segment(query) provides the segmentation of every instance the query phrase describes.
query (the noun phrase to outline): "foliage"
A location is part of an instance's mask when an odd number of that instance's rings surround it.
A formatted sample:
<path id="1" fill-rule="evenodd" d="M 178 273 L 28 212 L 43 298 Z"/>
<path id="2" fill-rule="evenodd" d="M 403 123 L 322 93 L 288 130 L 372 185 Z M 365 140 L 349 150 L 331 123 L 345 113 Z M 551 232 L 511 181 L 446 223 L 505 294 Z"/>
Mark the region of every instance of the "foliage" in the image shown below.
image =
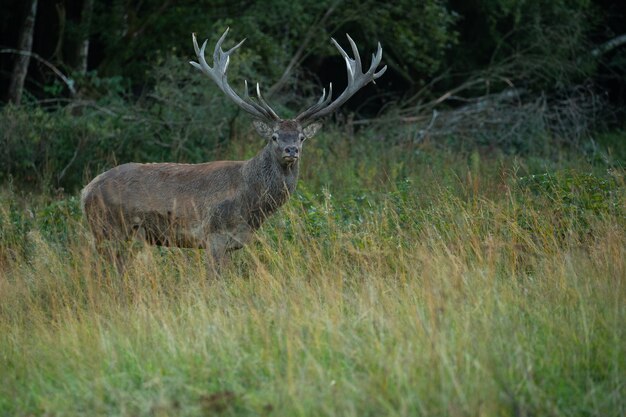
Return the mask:
<path id="1" fill-rule="evenodd" d="M 593 173 L 570 170 L 521 177 L 516 183 L 521 189 L 531 192 L 530 201 L 534 207 L 541 209 L 543 213 L 551 219 L 553 239 L 560 242 L 571 238 L 564 231 L 576 230 L 578 235 L 593 233 L 593 221 L 597 216 L 612 215 L 619 217 L 626 216 L 623 204 L 624 196 L 623 178 L 619 177 L 618 171 L 614 171 L 612 175 L 597 175 Z M 527 210 L 520 210 L 519 217 L 520 224 L 529 229 L 537 227 L 536 222 L 528 214 Z"/>
<path id="2" fill-rule="evenodd" d="M 468 1 L 444 0 L 382 2 L 349 0 L 295 1 L 278 0 L 233 2 L 218 0 L 146 0 L 139 2 L 116 0 L 96 0 L 90 32 L 89 74 L 99 74 L 96 78 L 76 71 L 78 44 L 86 27 L 80 15 L 84 0 L 64 0 L 53 3 L 41 3 L 34 51 L 76 81 L 79 96 L 93 98 L 93 83 L 119 76 L 136 96 L 152 88 L 154 70 L 173 57 L 185 62 L 194 56 L 189 36 L 193 31 L 212 45 L 228 25 L 233 29 L 228 45 L 244 37 L 249 39 L 234 61 L 246 62 L 242 75 L 267 87 L 278 85 L 281 89 L 270 94 L 279 102 L 300 105 L 298 99 L 314 85 L 332 80 L 339 86 L 343 70 L 340 58 L 329 41 L 331 35 L 346 47 L 344 33 L 350 33 L 362 49 L 371 50 L 379 40 L 385 48 L 385 63 L 390 67 L 378 90 L 371 89 L 361 95 L 377 101 L 366 113 L 373 114 L 384 102 L 377 95 L 396 101 L 427 91 L 430 99 L 438 97 L 467 80 L 468 74 L 489 74 L 488 93 L 511 84 L 533 91 L 566 90 L 589 79 L 622 85 L 624 69 L 621 51 L 604 57 L 589 53 L 595 46 L 620 33 L 625 8 L 600 1 L 584 0 L 567 1 L 477 0 Z M 39 99 L 69 95 L 67 89 L 46 66 L 31 66 L 28 89 L 31 97 Z M 12 0 L 3 5 L 0 33 L 6 35 L 8 47 L 16 42 L 20 19 L 5 17 L 22 15 L 20 3 Z M 604 84 L 613 101 L 623 100 L 621 89 Z M 11 74 L 11 58 L 0 62 L 0 74 Z M 355 108 L 354 100 L 347 106 Z"/>
<path id="3" fill-rule="evenodd" d="M 90 72 L 74 75 L 79 94 L 66 101 L 67 89 L 46 74 L 30 77 L 28 104 L 0 109 L 0 415 L 279 415 L 512 415 L 626 415 L 625 368 L 626 189 L 624 171 L 626 158 L 623 125 L 610 132 L 595 133 L 595 106 L 585 94 L 571 95 L 575 84 L 600 74 L 602 60 L 591 59 L 590 44 L 609 35 L 601 1 L 530 1 L 518 0 L 334 1 L 97 0 L 91 32 Z M 226 48 L 245 36 L 250 39 L 230 62 L 229 78 L 239 92 L 245 79 L 261 82 L 280 114 L 289 116 L 319 93 L 319 86 L 343 75 L 343 63 L 328 40 L 331 35 L 346 47 L 345 32 L 351 33 L 364 53 L 381 41 L 390 70 L 377 84 L 342 110 L 385 115 L 370 121 L 337 115 L 305 149 L 297 192 L 234 258 L 220 277 L 208 276 L 201 251 L 140 247 L 126 275 L 120 277 L 95 250 L 80 213 L 78 189 L 102 170 L 123 162 L 190 162 L 248 158 L 264 145 L 230 101 L 186 62 L 192 58 L 191 31 L 213 43 L 228 25 L 233 29 Z M 71 74 L 80 0 L 40 2 L 50 13 L 39 15 L 39 54 Z M 12 13 L 0 13 L 0 34 L 15 33 Z M 53 8 L 67 6 L 69 22 L 63 33 Z M 621 51 L 610 58 L 610 71 L 622 75 Z M 415 108 L 436 108 L 440 117 L 422 117 Z M 493 98 L 512 91 L 509 107 Z M 411 96 L 405 109 L 386 104 Z M 284 70 L 292 59 L 296 65 L 284 80 Z M 14 10 L 20 2 L 8 0 L 6 8 Z M 1 61 L 0 74 L 11 70 Z M 280 79 L 282 90 L 270 90 Z"/>
<path id="4" fill-rule="evenodd" d="M 254 243 L 238 253 L 220 278 L 206 277 L 201 254 L 192 250 L 140 250 L 127 275 L 119 278 L 92 248 L 73 196 L 28 195 L 12 190 L 0 191 L 0 352 L 0 414 L 153 415 L 395 415 L 622 415 L 626 405 L 623 394 L 624 344 L 626 249 L 623 171 L 601 172 L 579 158 L 563 159 L 541 175 L 531 160 L 457 154 L 425 147 L 419 155 L 393 147 L 383 154 L 372 142 L 340 143 L 332 130 L 309 145 L 298 194 L 260 230 Z M 566 212 L 573 206 L 584 213 L 587 223 L 559 221 L 552 213 Z M 332 153 L 325 143 L 337 143 Z"/>
<path id="5" fill-rule="evenodd" d="M 616 195 L 619 189 L 617 181 L 614 177 L 600 177 L 591 173 L 585 173 L 566 171 L 567 172 L 548 173 L 520 178 L 520 185 L 535 193 L 555 201 L 557 205 L 571 214 L 588 211 L 594 214 L 610 212 L 620 209 Z"/>
<path id="6" fill-rule="evenodd" d="M 378 40 L 389 48 L 391 65 L 413 82 L 413 73 L 430 74 L 440 68 L 446 50 L 456 39 L 454 30 L 455 14 L 447 9 L 444 1 L 431 0 L 417 4 L 409 1 L 391 3 L 372 1 L 347 1 L 325 0 L 250 2 L 244 5 L 226 2 L 216 5 L 214 1 L 179 1 L 175 7 L 163 8 L 160 1 L 145 1 L 138 7 L 130 3 L 117 1 L 112 8 L 102 5 L 96 25 L 104 30 L 97 31 L 107 51 L 107 58 L 102 65 L 106 75 L 123 67 L 125 73 L 135 79 L 145 77 L 147 65 L 157 64 L 170 54 L 187 57 L 191 55 L 190 32 L 197 32 L 201 38 L 209 37 L 209 45 L 213 44 L 227 26 L 232 26 L 234 37 L 250 39 L 245 46 L 249 51 L 245 59 L 258 70 L 251 78 L 262 81 L 278 79 L 290 60 L 301 46 L 306 46 L 304 57 L 315 55 L 319 58 L 337 55 L 328 40 L 331 35 L 343 43 L 343 33 L 347 31 L 354 36 L 358 44 L 370 47 Z M 392 31 L 381 31 L 381 27 L 394 27 Z M 136 56 L 144 56 L 146 60 L 137 60 Z"/>
<path id="7" fill-rule="evenodd" d="M 264 145 L 252 131 L 247 117 L 238 118 L 240 112 L 214 85 L 185 63 L 171 57 L 153 71 L 154 87 L 136 100 L 130 100 L 120 79 L 102 79 L 95 74 L 89 74 L 97 100 L 75 100 L 66 105 L 46 109 L 35 104 L 20 107 L 6 106 L 0 109 L 0 181 L 12 179 L 17 185 L 40 188 L 64 188 L 70 191 L 79 188 L 105 168 L 129 161 L 144 162 L 173 161 L 195 163 L 224 158 L 247 159 Z M 600 135 L 598 141 L 576 137 L 572 132 L 579 130 L 582 118 L 569 107 L 559 108 L 551 117 L 565 124 L 572 122 L 570 130 L 558 131 L 559 125 L 546 116 L 545 103 L 540 102 L 532 107 L 517 106 L 516 110 L 522 118 L 506 130 L 507 124 L 488 130 L 473 113 L 467 117 L 469 129 L 448 130 L 455 125 L 447 122 L 444 113 L 431 132 L 433 142 L 444 148 L 470 152 L 476 149 L 497 150 L 508 154 L 531 155 L 546 159 L 558 159 L 561 152 L 580 152 L 592 159 L 595 166 L 609 168 L 623 166 L 623 131 Z M 373 149 L 391 159 L 397 154 L 386 152 L 391 147 L 413 146 L 412 152 L 421 152 L 412 144 L 415 136 L 415 125 L 384 117 L 359 132 L 368 143 L 365 147 L 353 138 L 353 126 L 329 123 L 325 129 L 343 138 L 338 141 L 315 140 L 328 149 L 340 149 L 336 143 L 346 141 L 350 153 L 343 154 L 341 164 L 352 164 L 353 169 L 361 173 L 365 169 L 360 159 Z M 231 66 L 232 77 L 240 79 L 249 68 L 244 61 L 232 61 Z M 407 172 L 403 156 L 389 169 Z M 500 119 L 516 114 L 512 108 L 508 114 L 494 113 Z M 580 110 L 580 105 L 571 99 L 565 101 Z M 443 137 L 436 137 L 437 129 L 441 129 Z"/>
<path id="8" fill-rule="evenodd" d="M 564 88 L 574 83 L 587 79 L 595 70 L 589 38 L 599 23 L 599 6 L 588 0 L 564 1 L 481 0 L 473 2 L 453 2 L 452 4 L 466 20 L 460 24 L 461 37 L 466 43 L 455 52 L 461 55 L 463 59 L 456 58 L 459 69 L 471 71 L 477 67 L 495 63 L 497 74 L 508 78 L 509 82 L 521 82 L 524 87 L 537 89 Z"/>
<path id="9" fill-rule="evenodd" d="M 169 60 L 154 72 L 155 88 L 141 100 L 130 102 L 116 93 L 102 95 L 98 101 L 78 100 L 65 107 L 47 110 L 36 105 L 19 107 L 6 106 L 0 110 L 0 124 L 4 127 L 0 133 L 0 180 L 14 178 L 18 183 L 74 189 L 84 183 L 86 178 L 103 169 L 118 163 L 132 161 L 156 162 L 161 161 L 200 162 L 213 159 L 220 155 L 220 146 L 236 133 L 238 127 L 236 107 L 220 94 L 215 86 L 176 60 Z M 94 77 L 98 82 L 93 86 L 115 84 L 118 80 L 104 80 Z M 238 72 L 235 64 L 233 72 Z"/>

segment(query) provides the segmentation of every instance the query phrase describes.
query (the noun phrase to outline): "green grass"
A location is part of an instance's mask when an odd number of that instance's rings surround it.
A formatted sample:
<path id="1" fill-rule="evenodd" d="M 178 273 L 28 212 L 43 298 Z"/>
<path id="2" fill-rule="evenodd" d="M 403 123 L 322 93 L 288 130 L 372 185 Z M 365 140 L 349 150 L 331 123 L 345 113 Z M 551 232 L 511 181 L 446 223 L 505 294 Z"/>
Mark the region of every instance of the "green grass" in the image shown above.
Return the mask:
<path id="1" fill-rule="evenodd" d="M 418 152 L 399 148 L 367 150 L 367 146 L 339 146 L 328 153 L 324 136 L 318 143 L 307 143 L 300 192 L 258 233 L 255 242 L 237 253 L 220 279 L 207 279 L 201 253 L 195 251 L 143 249 L 124 277 L 117 277 L 92 248 L 74 197 L 29 196 L 6 188 L 0 195 L 0 415 L 201 416 L 205 415 L 300 416 L 620 416 L 626 414 L 626 205 L 623 169 L 606 171 L 577 160 L 538 163 L 475 153 L 466 156 L 423 148 Z"/>

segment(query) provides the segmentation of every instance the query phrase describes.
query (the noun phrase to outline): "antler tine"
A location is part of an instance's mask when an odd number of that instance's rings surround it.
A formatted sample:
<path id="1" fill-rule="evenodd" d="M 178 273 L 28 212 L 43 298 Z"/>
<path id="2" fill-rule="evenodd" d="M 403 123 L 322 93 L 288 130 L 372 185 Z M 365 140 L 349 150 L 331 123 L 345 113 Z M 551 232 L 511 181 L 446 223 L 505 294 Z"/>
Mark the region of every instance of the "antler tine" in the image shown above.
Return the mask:
<path id="1" fill-rule="evenodd" d="M 326 89 L 324 88 L 321 96 L 317 103 L 296 117 L 296 120 L 304 120 L 322 108 L 328 105 L 328 104 L 332 98 L 332 81 L 329 86 L 329 91 L 326 97 Z"/>
<path id="2" fill-rule="evenodd" d="M 276 119 L 280 119 L 280 118 L 269 105 L 262 96 L 260 91 L 260 87 L 259 83 L 256 83 L 256 91 L 258 99 L 262 106 Z"/>
<path id="3" fill-rule="evenodd" d="M 264 102 L 267 107 L 262 106 L 257 103 L 250 97 L 249 92 L 247 80 L 244 80 L 244 89 L 245 87 L 244 96 L 244 100 L 251 105 L 257 110 L 264 115 L 264 118 L 271 120 L 278 120 L 280 119 L 272 109 Z"/>
<path id="4" fill-rule="evenodd" d="M 372 54 L 372 62 L 368 71 L 372 71 L 374 80 L 378 78 L 383 75 L 386 71 L 387 69 L 387 65 L 385 65 L 382 69 L 377 72 L 374 72 L 380 63 L 382 59 L 382 47 L 379 41 L 376 54 Z"/>
<path id="5" fill-rule="evenodd" d="M 354 59 L 350 61 L 354 63 L 355 67 L 354 70 L 355 74 L 360 73 L 362 68 L 361 67 L 361 60 L 358 49 L 355 43 L 351 37 L 347 34 L 346 34 L 354 55 Z"/>
<path id="6" fill-rule="evenodd" d="M 199 63 L 192 61 L 189 62 L 191 65 L 202 71 L 206 69 L 211 70 L 207 63 L 204 57 L 204 50 L 207 43 L 207 39 L 203 44 L 201 50 L 198 46 L 196 35 L 195 33 L 192 33 L 192 38 L 195 52 L 197 57 L 198 57 Z"/>
<path id="7" fill-rule="evenodd" d="M 345 51 L 334 38 L 331 38 L 331 40 L 334 45 L 339 51 L 340 53 L 344 58 L 346 65 L 347 72 L 348 76 L 349 81 L 350 80 L 354 78 L 354 72 L 353 61 Z"/>
<path id="8" fill-rule="evenodd" d="M 225 31 L 221 36 L 217 42 L 214 49 L 213 56 L 214 63 L 220 63 L 221 59 L 224 54 L 224 52 L 221 47 L 230 29 L 228 26 Z M 202 54 L 204 57 L 204 50 L 202 50 Z"/>
<path id="9" fill-rule="evenodd" d="M 351 47 L 354 58 L 351 58 L 335 39 L 331 38 L 331 41 L 343 57 L 346 65 L 348 84 L 345 90 L 334 101 L 330 102 L 332 95 L 331 89 L 327 98 L 323 94 L 321 99 L 315 104 L 296 117 L 296 120 L 305 121 L 322 117 L 334 111 L 344 103 L 359 90 L 370 82 L 374 82 L 378 78 L 383 75 L 387 68 L 387 65 L 377 72 L 376 71 L 382 59 L 382 47 L 379 42 L 376 54 L 372 54 L 372 61 L 368 70 L 363 74 L 360 55 L 356 44 L 350 36 L 346 34 Z"/>
<path id="10" fill-rule="evenodd" d="M 227 71 L 231 54 L 236 50 L 244 43 L 246 39 L 244 39 L 227 51 L 223 51 L 222 46 L 230 28 L 227 28 L 216 44 L 213 54 L 213 67 L 211 68 L 206 61 L 205 54 L 206 45 L 208 41 L 206 39 L 201 48 L 198 47 L 196 35 L 192 33 L 192 38 L 198 62 L 190 61 L 191 65 L 198 69 L 213 80 L 223 92 L 241 108 L 255 117 L 269 121 L 276 121 L 281 119 L 276 113 L 260 95 L 260 90 L 257 83 L 257 93 L 261 105 L 250 99 L 246 81 L 245 85 L 246 89 L 243 100 L 228 84 L 226 71 Z"/>

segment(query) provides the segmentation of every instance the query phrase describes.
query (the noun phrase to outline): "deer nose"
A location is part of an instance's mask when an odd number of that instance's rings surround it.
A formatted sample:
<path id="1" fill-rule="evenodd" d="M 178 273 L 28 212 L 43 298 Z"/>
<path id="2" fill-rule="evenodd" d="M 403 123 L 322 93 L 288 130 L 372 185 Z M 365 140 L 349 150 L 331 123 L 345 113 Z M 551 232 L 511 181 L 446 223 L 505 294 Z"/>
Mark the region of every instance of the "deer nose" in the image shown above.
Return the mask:
<path id="1" fill-rule="evenodd" d="M 289 147 L 285 147 L 284 151 L 287 155 L 292 156 L 297 156 L 299 152 L 298 148 L 295 146 L 287 146 Z"/>

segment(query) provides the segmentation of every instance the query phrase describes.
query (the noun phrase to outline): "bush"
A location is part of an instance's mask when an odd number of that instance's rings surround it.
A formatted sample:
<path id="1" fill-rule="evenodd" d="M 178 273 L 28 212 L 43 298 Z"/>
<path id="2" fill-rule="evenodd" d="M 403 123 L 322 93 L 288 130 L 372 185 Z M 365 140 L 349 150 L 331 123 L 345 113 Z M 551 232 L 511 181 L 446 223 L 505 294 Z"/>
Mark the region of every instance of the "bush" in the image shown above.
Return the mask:
<path id="1" fill-rule="evenodd" d="M 554 202 L 559 209 L 574 215 L 589 212 L 595 214 L 610 213 L 614 214 L 623 209 L 619 204 L 618 194 L 620 190 L 616 177 L 598 175 L 591 173 L 583 173 L 570 170 L 560 172 L 532 175 L 520 178 L 519 185 L 535 194 L 546 198 Z"/>
<path id="2" fill-rule="evenodd" d="M 519 179 L 518 184 L 520 191 L 530 193 L 522 205 L 523 209 L 519 212 L 519 221 L 522 226 L 529 229 L 537 228 L 537 220 L 529 216 L 526 207 L 530 206 L 551 220 L 551 229 L 548 233 L 560 242 L 570 238 L 579 240 L 593 231 L 593 222 L 599 217 L 614 216 L 615 220 L 625 218 L 626 212 L 623 205 L 624 197 L 624 186 L 620 184 L 619 177 L 607 175 L 601 175 L 573 170 L 567 170 L 537 175 L 526 176 Z"/>
<path id="3" fill-rule="evenodd" d="M 96 101 L 76 101 L 65 107 L 46 110 L 36 105 L 17 107 L 10 105 L 0 109 L 0 124 L 3 128 L 0 134 L 0 182 L 14 177 L 18 182 L 38 187 L 43 185 L 73 190 L 83 185 L 88 178 L 106 168 L 129 161 L 152 162 L 173 161 L 194 163 L 214 159 L 237 129 L 237 109 L 226 100 L 213 84 L 178 61 L 172 60 L 155 70 L 155 90 L 133 103 L 115 95 L 101 97 Z"/>

